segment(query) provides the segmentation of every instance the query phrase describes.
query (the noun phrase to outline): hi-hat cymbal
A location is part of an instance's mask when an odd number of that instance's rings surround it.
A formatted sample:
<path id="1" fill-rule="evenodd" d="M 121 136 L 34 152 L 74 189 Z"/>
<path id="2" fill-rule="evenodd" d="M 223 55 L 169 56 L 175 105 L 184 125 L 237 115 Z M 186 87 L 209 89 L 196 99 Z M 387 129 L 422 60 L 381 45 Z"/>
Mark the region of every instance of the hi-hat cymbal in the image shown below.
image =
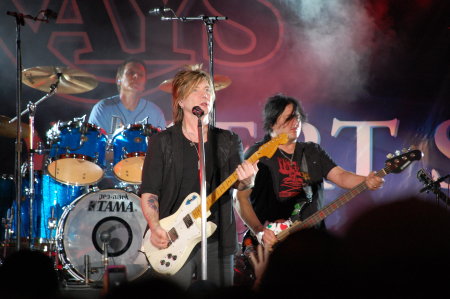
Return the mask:
<path id="1" fill-rule="evenodd" d="M 3 115 L 0 115 L 0 136 L 8 138 L 16 138 L 17 136 L 17 120 L 11 123 L 8 122 L 12 119 Z M 29 135 L 29 125 L 25 123 L 21 123 L 22 129 L 22 138 L 27 138 Z"/>
<path id="2" fill-rule="evenodd" d="M 223 89 L 229 86 L 232 82 L 230 78 L 224 75 L 214 75 L 214 83 L 215 91 L 218 91 Z M 172 93 L 172 80 L 174 79 L 169 79 L 164 81 L 159 85 L 159 89 L 165 92 Z"/>
<path id="3" fill-rule="evenodd" d="M 89 91 L 95 88 L 99 84 L 93 75 L 77 69 L 60 66 L 38 66 L 22 70 L 22 79 L 23 83 L 30 87 L 46 92 L 50 92 L 51 88 L 51 85 L 57 82 L 58 75 L 60 75 L 60 80 L 57 89 L 57 93 L 64 94 L 75 94 Z"/>

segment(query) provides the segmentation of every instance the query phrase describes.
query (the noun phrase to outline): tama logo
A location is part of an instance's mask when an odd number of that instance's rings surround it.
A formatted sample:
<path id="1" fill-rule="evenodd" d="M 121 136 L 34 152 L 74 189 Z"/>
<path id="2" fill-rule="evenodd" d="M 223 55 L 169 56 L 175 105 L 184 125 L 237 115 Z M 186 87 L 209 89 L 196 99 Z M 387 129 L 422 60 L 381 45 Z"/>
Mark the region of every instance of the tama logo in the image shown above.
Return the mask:
<path id="1" fill-rule="evenodd" d="M 88 211 L 110 212 L 132 212 L 134 211 L 133 202 L 129 201 L 130 202 L 122 201 L 89 201 Z"/>

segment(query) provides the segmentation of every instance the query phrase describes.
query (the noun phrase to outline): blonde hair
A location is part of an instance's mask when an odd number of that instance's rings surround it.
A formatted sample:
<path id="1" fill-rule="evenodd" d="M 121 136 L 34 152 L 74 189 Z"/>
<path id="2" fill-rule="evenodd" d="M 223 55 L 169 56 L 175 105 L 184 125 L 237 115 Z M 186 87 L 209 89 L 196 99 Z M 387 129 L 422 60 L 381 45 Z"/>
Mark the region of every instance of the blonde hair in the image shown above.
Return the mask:
<path id="1" fill-rule="evenodd" d="M 172 83 L 172 108 L 173 120 L 174 124 L 180 123 L 184 117 L 183 111 L 180 106 L 179 103 L 188 96 L 189 96 L 192 91 L 202 80 L 206 80 L 211 87 L 213 86 L 210 75 L 206 72 L 202 70 L 202 64 L 196 64 L 194 65 L 187 65 L 174 76 Z M 213 88 L 211 88 L 211 100 L 214 101 L 215 95 Z"/>

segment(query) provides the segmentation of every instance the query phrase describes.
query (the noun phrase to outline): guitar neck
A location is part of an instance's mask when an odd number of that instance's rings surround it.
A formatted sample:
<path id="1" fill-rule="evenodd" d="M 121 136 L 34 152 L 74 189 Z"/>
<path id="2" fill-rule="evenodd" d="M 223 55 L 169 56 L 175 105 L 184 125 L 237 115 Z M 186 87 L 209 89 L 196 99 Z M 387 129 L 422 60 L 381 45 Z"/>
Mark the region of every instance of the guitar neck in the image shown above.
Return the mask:
<path id="1" fill-rule="evenodd" d="M 349 201 L 357 195 L 367 189 L 365 182 L 362 182 L 353 188 L 345 193 L 337 199 L 324 207 L 310 216 L 302 222 L 298 221 L 294 222 L 292 226 L 289 228 L 280 232 L 277 236 L 278 241 L 282 241 L 288 237 L 291 233 L 307 228 L 309 228 L 317 224 Z M 388 168 L 386 167 L 376 173 L 376 176 L 383 178 L 387 173 Z"/>
<path id="2" fill-rule="evenodd" d="M 206 198 L 207 210 L 209 210 L 214 203 L 238 180 L 238 178 L 237 174 L 235 170 L 229 177 L 225 180 Z M 259 160 L 262 155 L 259 150 L 246 160 L 252 164 Z M 193 218 L 200 218 L 201 216 L 201 204 L 192 211 Z"/>

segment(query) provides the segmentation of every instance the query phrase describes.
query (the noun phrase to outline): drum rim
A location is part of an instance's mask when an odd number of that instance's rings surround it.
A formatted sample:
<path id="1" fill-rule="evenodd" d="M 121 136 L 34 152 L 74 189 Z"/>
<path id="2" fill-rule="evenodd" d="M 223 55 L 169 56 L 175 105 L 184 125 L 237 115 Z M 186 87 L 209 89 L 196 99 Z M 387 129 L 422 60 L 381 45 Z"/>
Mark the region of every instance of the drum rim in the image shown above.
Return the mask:
<path id="1" fill-rule="evenodd" d="M 62 154 L 58 159 L 56 158 L 48 158 L 45 167 L 46 171 L 44 172 L 47 174 L 56 181 L 63 184 L 73 186 L 85 186 L 94 185 L 100 182 L 105 176 L 106 171 L 107 167 L 98 164 L 92 161 L 94 159 L 88 156 L 83 155 L 79 154 Z M 52 163 L 62 159 L 77 159 L 77 157 L 70 157 L 70 155 L 73 155 L 87 157 L 87 159 L 83 159 L 99 167 L 102 171 L 102 176 L 97 180 L 93 182 L 85 183 L 73 183 L 61 180 L 50 173 L 49 168 Z M 69 155 L 69 157 L 66 156 Z M 63 156 L 65 157 L 60 157 Z"/>
<path id="2" fill-rule="evenodd" d="M 66 122 L 59 123 L 58 127 L 58 131 L 61 128 L 68 128 L 66 127 L 75 128 L 80 128 L 84 126 L 86 126 L 91 129 L 100 130 L 102 128 L 92 123 L 88 123 L 81 121 L 72 121 L 74 120 Z"/>

